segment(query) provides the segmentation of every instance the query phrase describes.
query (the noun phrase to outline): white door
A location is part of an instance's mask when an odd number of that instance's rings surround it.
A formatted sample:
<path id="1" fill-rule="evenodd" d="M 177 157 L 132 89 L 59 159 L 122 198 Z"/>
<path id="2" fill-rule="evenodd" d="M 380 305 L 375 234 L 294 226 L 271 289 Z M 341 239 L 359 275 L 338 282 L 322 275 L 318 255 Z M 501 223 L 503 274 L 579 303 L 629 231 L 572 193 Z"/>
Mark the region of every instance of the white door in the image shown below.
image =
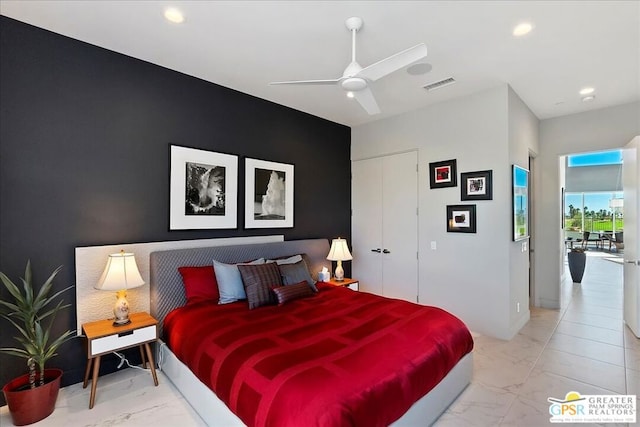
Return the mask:
<path id="1" fill-rule="evenodd" d="M 626 323 L 636 336 L 640 338 L 640 252 L 639 248 L 640 242 L 638 219 L 639 208 L 638 185 L 640 178 L 639 158 L 640 154 L 640 136 L 636 136 L 623 150 L 623 177 L 624 205 L 623 209 L 624 217 L 624 294 L 624 319 Z"/>
<path id="2" fill-rule="evenodd" d="M 380 258 L 382 248 L 382 158 L 371 159 L 352 162 L 352 276 L 359 281 L 359 290 L 382 295 L 382 265 Z"/>
<path id="3" fill-rule="evenodd" d="M 418 271 L 417 254 L 418 248 L 417 199 L 418 195 L 417 162 L 417 151 L 383 157 L 383 249 L 382 253 L 383 269 L 383 295 L 414 302 L 418 300 Z"/>
<path id="4" fill-rule="evenodd" d="M 387 296 L 415 301 L 417 297 L 417 246 L 417 152 L 406 153 L 352 162 L 352 219 L 353 277 L 359 280 L 361 290 Z"/>

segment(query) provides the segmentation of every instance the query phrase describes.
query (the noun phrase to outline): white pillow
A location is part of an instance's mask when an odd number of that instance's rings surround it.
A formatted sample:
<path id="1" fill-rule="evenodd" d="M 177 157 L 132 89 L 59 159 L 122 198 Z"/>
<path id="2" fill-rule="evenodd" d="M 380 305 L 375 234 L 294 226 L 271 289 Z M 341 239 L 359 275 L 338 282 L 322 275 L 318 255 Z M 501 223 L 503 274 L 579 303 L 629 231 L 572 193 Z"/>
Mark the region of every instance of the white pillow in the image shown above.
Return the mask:
<path id="1" fill-rule="evenodd" d="M 302 260 L 302 256 L 299 254 L 286 258 L 282 259 L 268 260 L 265 262 L 276 262 L 277 265 L 292 264 L 294 264 Z"/>
<path id="2" fill-rule="evenodd" d="M 219 304 L 225 304 L 230 303 L 247 298 L 244 288 L 241 276 L 236 264 L 227 264 L 214 260 L 213 265 L 220 295 Z M 265 264 L 265 258 L 260 258 L 249 263 L 243 263 L 246 264 Z"/>

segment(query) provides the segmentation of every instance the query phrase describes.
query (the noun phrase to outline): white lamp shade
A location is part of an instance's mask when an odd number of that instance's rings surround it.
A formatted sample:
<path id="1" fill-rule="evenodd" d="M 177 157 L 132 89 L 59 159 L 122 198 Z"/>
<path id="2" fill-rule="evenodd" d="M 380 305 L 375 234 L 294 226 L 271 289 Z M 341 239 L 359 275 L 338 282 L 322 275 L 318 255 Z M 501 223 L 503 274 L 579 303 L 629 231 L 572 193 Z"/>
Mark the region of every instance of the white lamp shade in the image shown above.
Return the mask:
<path id="1" fill-rule="evenodd" d="M 106 267 L 95 288 L 101 290 L 107 290 L 116 291 L 134 288 L 141 286 L 145 283 L 140 274 L 133 253 L 126 253 L 123 252 L 115 254 L 110 254 L 108 260 Z"/>
<path id="2" fill-rule="evenodd" d="M 332 243 L 330 251 L 327 257 L 327 260 L 336 261 L 345 261 L 353 259 L 351 254 L 348 248 L 347 243 L 345 239 L 338 238 L 332 240 Z"/>

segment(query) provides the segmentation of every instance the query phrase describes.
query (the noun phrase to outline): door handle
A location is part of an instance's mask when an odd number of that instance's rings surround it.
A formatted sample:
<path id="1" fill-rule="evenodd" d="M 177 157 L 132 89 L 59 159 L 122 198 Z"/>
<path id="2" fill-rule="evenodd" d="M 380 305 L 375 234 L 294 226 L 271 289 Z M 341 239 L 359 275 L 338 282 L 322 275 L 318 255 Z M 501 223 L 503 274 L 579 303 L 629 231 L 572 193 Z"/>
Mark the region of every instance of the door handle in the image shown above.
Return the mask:
<path id="1" fill-rule="evenodd" d="M 382 252 L 385 254 L 389 254 L 390 252 L 389 250 L 385 248 Z"/>
<path id="2" fill-rule="evenodd" d="M 377 249 L 371 249 L 371 253 L 372 252 L 380 253 L 381 251 L 381 249 L 379 248 L 375 248 Z"/>
<path id="3" fill-rule="evenodd" d="M 640 261 L 638 260 L 629 260 L 625 261 L 626 263 L 633 264 L 637 266 L 640 265 Z"/>

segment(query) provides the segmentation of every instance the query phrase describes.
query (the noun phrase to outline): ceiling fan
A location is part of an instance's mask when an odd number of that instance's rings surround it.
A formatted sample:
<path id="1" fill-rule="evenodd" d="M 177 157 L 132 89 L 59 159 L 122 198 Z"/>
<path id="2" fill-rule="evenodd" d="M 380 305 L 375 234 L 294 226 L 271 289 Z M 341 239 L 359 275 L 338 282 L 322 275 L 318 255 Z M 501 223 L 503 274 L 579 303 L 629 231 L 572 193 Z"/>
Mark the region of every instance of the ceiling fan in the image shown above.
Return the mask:
<path id="1" fill-rule="evenodd" d="M 347 96 L 355 98 L 369 115 L 379 114 L 380 110 L 369 85 L 373 82 L 427 56 L 427 46 L 422 43 L 381 60 L 364 68 L 356 62 L 356 32 L 362 28 L 363 20 L 358 17 L 352 17 L 347 19 L 345 23 L 347 28 L 352 33 L 352 55 L 351 62 L 344 70 L 342 77 L 335 79 L 313 80 L 304 80 L 273 82 L 269 85 L 329 85 L 338 84 L 347 92 Z"/>

